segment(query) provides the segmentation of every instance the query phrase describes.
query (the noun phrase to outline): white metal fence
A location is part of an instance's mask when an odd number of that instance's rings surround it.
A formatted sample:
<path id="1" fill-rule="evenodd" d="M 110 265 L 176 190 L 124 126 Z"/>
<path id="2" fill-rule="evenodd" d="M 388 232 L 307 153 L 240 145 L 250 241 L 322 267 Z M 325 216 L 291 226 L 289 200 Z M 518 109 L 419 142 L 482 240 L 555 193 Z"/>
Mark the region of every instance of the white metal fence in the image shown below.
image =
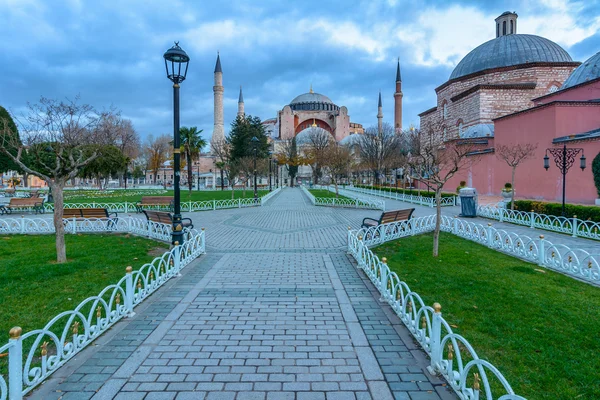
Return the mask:
<path id="1" fill-rule="evenodd" d="M 582 237 L 596 240 L 600 240 L 600 222 L 579 219 L 575 216 L 569 218 L 536 213 L 532 211 L 528 212 L 516 210 L 506 209 L 495 205 L 483 205 L 478 207 L 477 211 L 477 215 L 481 217 L 497 220 L 500 222 L 505 222 L 567 234 L 577 237 Z"/>
<path id="2" fill-rule="evenodd" d="M 353 208 L 372 209 L 385 210 L 385 202 L 381 200 L 375 200 L 354 196 L 348 193 L 344 193 L 345 198 L 325 197 L 316 197 L 302 185 L 301 188 L 314 206 L 323 206 L 347 208 Z M 328 189 L 329 190 L 335 192 L 335 189 Z"/>
<path id="3" fill-rule="evenodd" d="M 9 342 L 0 347 L 0 354 L 8 354 L 8 376 L 0 376 L 0 400 L 19 400 L 122 318 L 135 315 L 134 308 L 171 278 L 180 275 L 180 271 L 200 255 L 205 253 L 205 232 L 193 230 L 185 230 L 186 240 L 182 245 L 176 246 L 135 271 L 127 266 L 125 275 L 115 284 L 107 286 L 96 296 L 89 297 L 80 303 L 75 309 L 61 313 L 49 321 L 45 327 L 22 334 L 21 328 L 17 327 L 11 329 Z M 105 221 L 85 221 L 73 228 L 76 232 L 99 231 L 105 226 L 107 232 L 116 229 L 128 229 L 129 232 L 153 237 L 161 236 L 170 240 L 171 226 L 167 224 L 156 224 L 133 218 L 122 218 L 113 226 L 104 225 Z M 22 229 L 30 233 L 49 233 L 49 221 L 27 221 L 21 218 L 19 222 L 2 225 L 2 229 L 11 229 L 11 233 L 21 233 Z"/>
<path id="4" fill-rule="evenodd" d="M 435 198 L 431 197 L 419 196 L 399 193 L 388 190 L 388 191 L 381 189 L 372 189 L 360 188 L 352 186 L 347 186 L 346 189 L 351 191 L 369 195 L 378 196 L 411 203 L 418 204 L 431 207 L 435 207 Z M 457 196 L 452 196 L 450 197 L 441 197 L 441 207 L 450 206 L 457 206 Z"/>
<path id="5" fill-rule="evenodd" d="M 389 269 L 386 258 L 380 259 L 368 248 L 369 244 L 381 243 L 385 240 L 391 240 L 397 237 L 415 234 L 417 229 L 429 229 L 432 218 L 424 217 L 392 224 L 384 227 L 371 228 L 348 232 L 348 251 L 356 260 L 359 266 L 366 274 L 381 293 L 381 299 L 389 304 L 422 347 L 430 357 L 430 364 L 428 368 L 432 374 L 441 374 L 461 399 L 484 399 L 521 400 L 525 398 L 515 394 L 508 382 L 498 369 L 487 361 L 480 358 L 467 340 L 462 336 L 453 332 L 447 321 L 442 317 L 441 306 L 436 302 L 433 307 L 425 305 L 420 295 L 409 288 L 408 284 L 400 280 L 397 274 Z M 491 391 L 495 382 L 502 393 Z"/>

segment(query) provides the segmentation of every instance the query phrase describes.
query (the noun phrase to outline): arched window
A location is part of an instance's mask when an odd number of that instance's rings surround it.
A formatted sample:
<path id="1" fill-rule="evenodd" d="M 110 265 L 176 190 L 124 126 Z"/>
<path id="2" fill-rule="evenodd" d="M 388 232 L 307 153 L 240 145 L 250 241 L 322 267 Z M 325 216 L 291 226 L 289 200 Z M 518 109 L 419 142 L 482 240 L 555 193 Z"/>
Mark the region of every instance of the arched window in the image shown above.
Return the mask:
<path id="1" fill-rule="evenodd" d="M 447 139 L 447 128 L 445 127 L 443 129 L 442 140 L 444 143 Z"/>
<path id="2" fill-rule="evenodd" d="M 510 33 L 513 34 L 514 32 L 513 26 L 513 22 L 514 21 L 510 20 Z"/>
<path id="3" fill-rule="evenodd" d="M 496 36 L 499 37 L 500 35 L 500 25 L 501 24 L 497 23 L 497 29 Z"/>
<path id="4" fill-rule="evenodd" d="M 504 21 L 503 24 L 503 35 L 506 35 L 507 33 L 507 28 L 506 21 Z"/>
<path id="5" fill-rule="evenodd" d="M 448 102 L 444 101 L 443 106 L 443 113 L 442 117 L 444 120 L 447 119 L 448 115 L 447 103 Z"/>
<path id="6" fill-rule="evenodd" d="M 557 89 L 559 89 L 557 85 L 552 85 L 549 89 L 549 93 L 553 93 L 557 91 L 559 90 Z"/>
<path id="7" fill-rule="evenodd" d="M 458 125 L 458 130 L 459 136 L 462 136 L 464 127 L 464 125 L 462 121 L 460 121 Z"/>

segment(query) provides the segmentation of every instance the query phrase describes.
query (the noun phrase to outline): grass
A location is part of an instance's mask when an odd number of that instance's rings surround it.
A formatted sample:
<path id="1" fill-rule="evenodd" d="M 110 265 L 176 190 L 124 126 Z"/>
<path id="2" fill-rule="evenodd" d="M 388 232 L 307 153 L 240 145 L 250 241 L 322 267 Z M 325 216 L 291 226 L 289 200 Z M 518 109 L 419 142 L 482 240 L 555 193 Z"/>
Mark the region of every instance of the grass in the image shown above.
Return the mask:
<path id="1" fill-rule="evenodd" d="M 472 345 L 480 357 L 488 360 L 502 372 L 516 393 L 529 399 L 600 399 L 600 350 L 599 331 L 600 289 L 492 250 L 480 245 L 449 234 L 442 234 L 440 242 L 440 256 L 436 259 L 431 256 L 432 234 L 424 234 L 387 243 L 374 249 L 375 254 L 388 257 L 388 266 L 430 305 L 439 301 L 445 319 L 452 325 L 455 332 L 464 336 Z"/>
<path id="2" fill-rule="evenodd" d="M 89 190 L 65 191 L 65 203 L 86 203 L 99 202 L 106 203 L 135 202 L 140 201 L 143 196 L 174 196 L 174 190 L 138 189 L 131 189 L 125 190 L 123 189 L 115 190 L 108 189 L 103 191 L 93 190 Z M 230 190 L 220 191 L 221 190 L 211 191 L 192 191 L 191 193 L 186 189 L 182 188 L 181 193 L 181 202 L 194 201 L 219 200 L 227 200 L 232 198 L 232 194 Z M 243 198 L 253 198 L 253 190 L 249 189 L 244 192 L 241 190 L 235 190 L 234 199 Z M 261 197 L 267 194 L 269 190 L 259 190 L 257 194 Z"/>
<path id="3" fill-rule="evenodd" d="M 328 198 L 334 198 L 347 199 L 347 197 L 341 195 L 337 196 L 335 192 L 332 192 L 328 190 L 322 189 L 309 189 L 309 192 L 314 195 L 313 196 L 317 197 Z"/>
<path id="4" fill-rule="evenodd" d="M 14 326 L 21 326 L 24 332 L 41 328 L 55 316 L 61 312 L 75 308 L 85 298 L 96 295 L 106 286 L 116 283 L 125 273 L 126 266 L 130 265 L 137 269 L 168 249 L 167 244 L 125 234 L 92 234 L 88 235 L 65 235 L 68 263 L 55 264 L 55 235 L 25 236 L 15 235 L 0 237 L 0 326 L 0 343 L 4 344 L 8 339 L 8 330 Z"/>

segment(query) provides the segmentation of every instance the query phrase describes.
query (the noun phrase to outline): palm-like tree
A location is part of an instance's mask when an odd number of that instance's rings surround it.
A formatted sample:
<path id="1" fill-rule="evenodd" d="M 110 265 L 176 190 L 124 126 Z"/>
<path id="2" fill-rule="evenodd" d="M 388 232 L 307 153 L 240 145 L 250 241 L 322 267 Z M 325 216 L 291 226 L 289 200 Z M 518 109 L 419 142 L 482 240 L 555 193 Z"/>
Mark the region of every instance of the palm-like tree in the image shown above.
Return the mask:
<path id="1" fill-rule="evenodd" d="M 188 184 L 190 195 L 192 191 L 192 173 L 193 161 L 198 158 L 202 148 L 207 144 L 206 140 L 202 138 L 200 134 L 203 130 L 198 130 L 197 127 L 180 127 L 180 133 L 181 149 L 187 163 L 188 175 Z"/>

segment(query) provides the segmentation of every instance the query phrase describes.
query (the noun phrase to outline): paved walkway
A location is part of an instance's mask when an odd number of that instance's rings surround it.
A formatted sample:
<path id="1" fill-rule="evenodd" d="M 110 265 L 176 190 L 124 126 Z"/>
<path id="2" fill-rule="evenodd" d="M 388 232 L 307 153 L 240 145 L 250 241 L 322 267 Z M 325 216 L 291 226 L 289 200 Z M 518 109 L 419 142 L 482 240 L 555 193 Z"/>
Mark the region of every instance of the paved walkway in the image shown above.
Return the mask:
<path id="1" fill-rule="evenodd" d="M 184 269 L 182 277 L 174 279 L 136 309 L 137 315 L 120 323 L 56 373 L 32 395 L 32 399 L 229 399 L 234 400 L 387 399 L 455 399 L 441 380 L 426 373 L 427 359 L 390 308 L 378 301 L 379 295 L 345 252 L 347 226 L 358 227 L 365 216 L 377 216 L 379 211 L 347 210 L 311 206 L 299 189 L 287 188 L 264 207 L 188 214 L 197 226 L 206 228 L 208 253 Z"/>

